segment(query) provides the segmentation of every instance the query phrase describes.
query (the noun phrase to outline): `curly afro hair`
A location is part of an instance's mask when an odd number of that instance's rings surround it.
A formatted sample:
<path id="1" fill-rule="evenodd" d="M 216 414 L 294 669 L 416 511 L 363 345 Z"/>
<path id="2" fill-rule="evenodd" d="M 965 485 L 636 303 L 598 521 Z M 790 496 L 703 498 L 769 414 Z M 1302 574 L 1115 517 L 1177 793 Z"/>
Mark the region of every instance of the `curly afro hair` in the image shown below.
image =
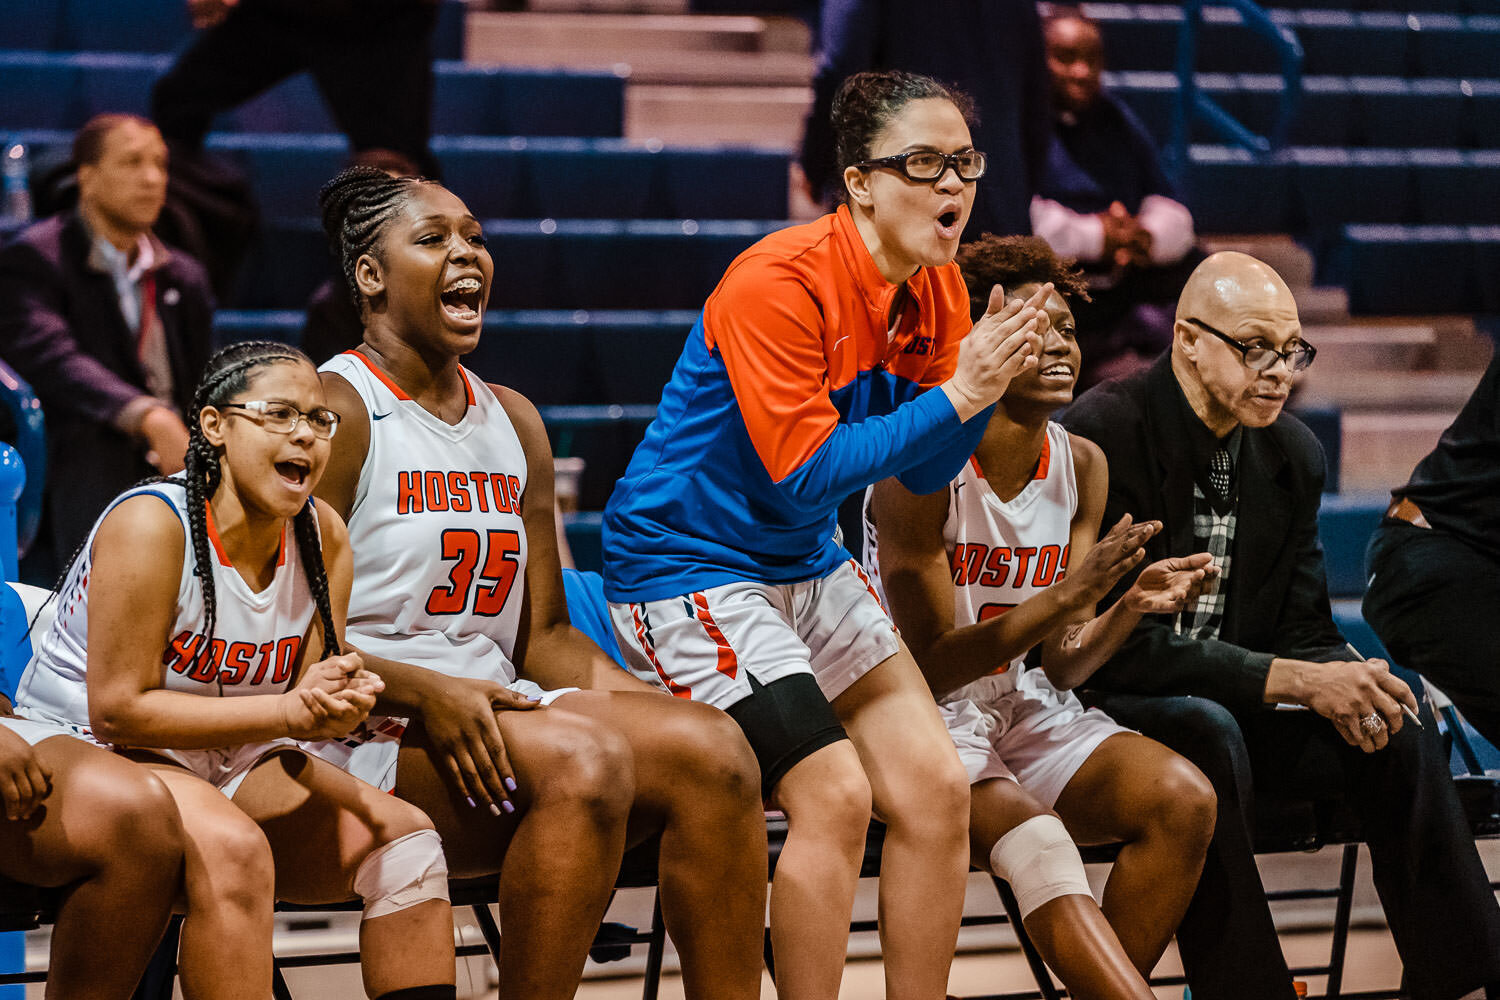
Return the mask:
<path id="1" fill-rule="evenodd" d="M 1059 257 L 1045 240 L 1031 236 L 998 236 L 986 233 L 982 238 L 961 247 L 956 258 L 970 293 L 971 317 L 976 320 L 985 313 L 993 286 L 998 284 L 1007 289 L 1029 284 L 1053 283 L 1057 292 L 1070 302 L 1075 299 L 1089 300 L 1086 278 L 1072 260 Z"/>

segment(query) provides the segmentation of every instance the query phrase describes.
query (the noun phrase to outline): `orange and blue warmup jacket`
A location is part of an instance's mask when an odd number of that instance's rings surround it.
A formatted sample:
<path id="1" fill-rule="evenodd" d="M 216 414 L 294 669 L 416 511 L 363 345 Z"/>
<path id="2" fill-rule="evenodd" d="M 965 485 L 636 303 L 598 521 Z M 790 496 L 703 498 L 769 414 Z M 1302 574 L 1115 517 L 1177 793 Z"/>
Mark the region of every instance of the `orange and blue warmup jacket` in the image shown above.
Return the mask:
<path id="1" fill-rule="evenodd" d="M 849 495 L 893 474 L 917 494 L 943 489 L 975 449 L 988 420 L 988 410 L 963 424 L 942 391 L 926 391 L 952 376 L 960 341 L 970 328 L 968 295 L 956 264 L 923 269 L 909 279 L 897 329 L 888 334 L 888 316 L 901 287 L 884 280 L 843 206 L 835 214 L 770 235 L 736 258 L 709 299 L 665 388 L 658 412 L 606 507 L 603 526 L 605 591 L 609 600 L 621 603 L 663 599 L 745 579 L 780 585 L 822 577 L 849 556 L 835 538 L 837 507 Z"/>

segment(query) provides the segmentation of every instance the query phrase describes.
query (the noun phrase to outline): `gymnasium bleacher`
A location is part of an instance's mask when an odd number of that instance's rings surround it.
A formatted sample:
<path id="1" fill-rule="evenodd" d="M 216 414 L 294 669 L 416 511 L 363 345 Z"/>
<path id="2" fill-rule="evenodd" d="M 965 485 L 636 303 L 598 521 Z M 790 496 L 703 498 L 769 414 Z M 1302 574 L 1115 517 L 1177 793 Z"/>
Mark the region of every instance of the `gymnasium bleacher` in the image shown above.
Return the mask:
<path id="1" fill-rule="evenodd" d="M 536 0 L 521 14 L 445 0 L 439 29 L 433 148 L 448 183 L 483 219 L 497 265 L 484 342 L 468 363 L 484 377 L 516 386 L 547 409 L 555 449 L 589 463 L 570 535 L 581 566 L 598 562 L 598 517 L 704 299 L 734 255 L 788 219 L 790 167 L 813 72 L 806 28 L 785 16 L 795 3 L 752 0 Z M 1296 400 L 1314 419 L 1335 461 L 1322 526 L 1336 611 L 1350 638 L 1372 656 L 1379 647 L 1358 617 L 1364 542 L 1386 499 L 1457 411 L 1489 356 L 1500 290 L 1500 0 L 1343 0 L 1274 0 L 1273 19 L 1295 31 L 1306 52 L 1301 106 L 1286 152 L 1264 159 L 1195 128 L 1186 173 L 1186 196 L 1209 247 L 1245 249 L 1276 265 L 1297 292 L 1308 339 L 1321 351 Z M 190 33 L 182 0 L 27 0 L 23 17 L 0 14 L 0 140 L 25 142 L 37 161 L 62 154 L 75 128 L 99 110 L 145 111 L 151 84 Z M 207 145 L 247 172 L 265 220 L 237 293 L 217 317 L 218 339 L 299 338 L 305 299 L 332 271 L 316 216 L 315 191 L 343 163 L 348 150 L 308 79 L 295 79 L 220 119 Z M 1172 68 L 1181 10 L 1169 4 L 1083 4 L 1105 31 L 1111 86 L 1161 140 L 1169 136 L 1178 83 Z M 1208 8 L 1201 40 L 1199 85 L 1256 132 L 1270 131 L 1283 85 L 1270 55 L 1226 8 Z"/>

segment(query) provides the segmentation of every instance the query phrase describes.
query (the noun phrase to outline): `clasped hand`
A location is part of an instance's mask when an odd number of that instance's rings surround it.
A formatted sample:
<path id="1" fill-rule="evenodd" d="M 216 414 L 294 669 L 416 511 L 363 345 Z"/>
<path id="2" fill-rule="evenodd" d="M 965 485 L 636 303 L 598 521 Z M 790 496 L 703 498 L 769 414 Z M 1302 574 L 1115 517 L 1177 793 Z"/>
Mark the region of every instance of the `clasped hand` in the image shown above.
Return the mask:
<path id="1" fill-rule="evenodd" d="M 282 695 L 283 713 L 288 735 L 297 739 L 314 740 L 336 738 L 346 735 L 367 718 L 384 686 L 380 677 L 365 669 L 358 653 L 350 652 L 326 658 L 308 667 L 294 688 Z"/>

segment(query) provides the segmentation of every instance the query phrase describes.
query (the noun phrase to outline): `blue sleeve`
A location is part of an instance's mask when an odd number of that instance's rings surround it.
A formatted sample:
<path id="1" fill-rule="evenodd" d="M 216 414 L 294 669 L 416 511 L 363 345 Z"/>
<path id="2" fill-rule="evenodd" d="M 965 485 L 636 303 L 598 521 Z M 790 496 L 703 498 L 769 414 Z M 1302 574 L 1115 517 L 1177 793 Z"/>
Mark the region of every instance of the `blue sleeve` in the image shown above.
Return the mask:
<path id="1" fill-rule="evenodd" d="M 906 489 L 916 495 L 927 495 L 945 488 L 959 473 L 964 465 L 977 449 L 994 409 L 992 405 L 958 427 L 957 431 L 944 443 L 934 444 L 929 457 L 897 474 L 897 478 Z"/>
<path id="2" fill-rule="evenodd" d="M 921 483 L 942 472 L 941 486 L 958 473 L 983 431 L 989 411 L 962 424 L 944 392 L 934 388 L 895 408 L 893 412 L 852 424 L 841 422 L 811 457 L 778 484 L 784 496 L 798 508 L 811 512 L 826 510 L 875 482 L 911 470 L 922 470 Z M 968 450 L 954 457 L 965 446 Z"/>

